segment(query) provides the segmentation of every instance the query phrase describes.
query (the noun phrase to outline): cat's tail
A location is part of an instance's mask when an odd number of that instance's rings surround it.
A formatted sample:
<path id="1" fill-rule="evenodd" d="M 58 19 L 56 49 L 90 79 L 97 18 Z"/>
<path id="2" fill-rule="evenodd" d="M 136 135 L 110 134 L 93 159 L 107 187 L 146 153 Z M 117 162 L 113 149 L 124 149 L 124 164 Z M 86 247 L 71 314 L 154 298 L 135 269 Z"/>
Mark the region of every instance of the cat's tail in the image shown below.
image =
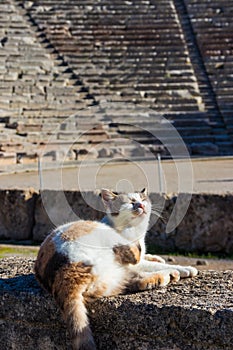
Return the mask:
<path id="1" fill-rule="evenodd" d="M 68 327 L 72 341 L 73 349 L 76 350 L 96 350 L 95 344 L 89 324 L 87 313 L 82 294 L 83 293 L 79 292 L 74 296 L 70 296 L 75 299 L 71 299 L 66 302 L 66 308 L 63 312 L 64 318 Z"/>
<path id="2" fill-rule="evenodd" d="M 63 314 L 65 320 L 72 340 L 73 350 L 96 350 L 95 344 L 89 324 L 85 302 L 84 294 L 88 286 L 93 281 L 93 276 L 91 272 L 91 266 L 86 266 L 81 263 L 72 263 L 62 268 L 57 273 L 57 277 L 54 283 L 52 293 Z"/>
<path id="3" fill-rule="evenodd" d="M 81 263 L 70 263 L 62 254 L 56 253 L 47 261 L 44 257 L 42 248 L 35 265 L 35 270 L 36 278 L 45 289 L 52 294 L 62 312 L 65 321 L 71 337 L 73 349 L 76 350 L 96 350 L 95 344 L 89 324 L 85 303 L 85 299 L 84 295 L 87 288 L 93 280 L 92 266 L 87 266 Z"/>

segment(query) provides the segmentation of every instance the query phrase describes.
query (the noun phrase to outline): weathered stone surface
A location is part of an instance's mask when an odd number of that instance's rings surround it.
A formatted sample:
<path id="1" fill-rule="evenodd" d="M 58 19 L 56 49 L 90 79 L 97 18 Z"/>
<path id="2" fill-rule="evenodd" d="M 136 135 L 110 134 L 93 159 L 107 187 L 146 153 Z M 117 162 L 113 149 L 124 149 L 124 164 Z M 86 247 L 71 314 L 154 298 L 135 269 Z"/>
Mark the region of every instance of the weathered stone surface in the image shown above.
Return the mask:
<path id="1" fill-rule="evenodd" d="M 63 224 L 67 222 L 80 219 L 97 220 L 103 217 L 103 209 L 99 197 L 92 192 L 65 191 L 66 192 L 45 190 L 40 195 L 37 199 L 35 209 L 35 225 L 33 231 L 33 239 L 41 242 L 54 226 Z"/>
<path id="2" fill-rule="evenodd" d="M 0 190 L 0 239 L 9 239 L 24 240 L 32 238 L 32 233 L 34 222 L 34 211 L 36 192 L 30 189 L 25 190 Z"/>
<path id="3" fill-rule="evenodd" d="M 0 150 L 0 163 L 2 167 L 5 164 L 9 164 L 9 161 L 11 164 L 15 164 L 16 162 L 16 154 L 13 152 L 1 152 Z M 1 146 L 0 144 L 0 148 L 1 150 Z"/>
<path id="4" fill-rule="evenodd" d="M 231 350 L 233 341 L 233 310 L 232 305 L 233 271 L 218 272 L 210 271 L 203 271 L 196 278 L 183 280 L 175 284 L 171 284 L 165 288 L 158 288 L 152 291 L 116 297 L 103 298 L 89 305 L 89 315 L 92 329 L 99 350 L 132 350 L 136 349 L 155 350 L 189 350 Z M 41 290 L 32 274 L 34 261 L 30 259 L 9 258 L 0 260 L 0 273 L 2 278 L 0 282 L 0 341 L 3 349 L 27 350 L 42 349 L 51 350 L 55 348 L 60 350 L 69 349 L 69 336 L 58 309 L 50 297 Z"/>
<path id="5" fill-rule="evenodd" d="M 177 250 L 201 252 L 224 252 L 229 254 L 233 252 L 233 233 L 232 229 L 233 225 L 232 213 L 233 205 L 233 198 L 231 194 L 220 195 L 212 194 L 193 194 L 189 207 L 186 214 L 181 222 L 174 231 L 166 234 L 166 224 L 167 220 L 158 220 L 156 224 L 150 229 L 148 236 L 148 241 L 149 243 L 171 251 Z M 169 218 L 170 214 L 174 207 L 176 196 L 172 197 L 166 199 L 163 214 L 165 218 Z M 181 200 L 180 209 L 182 212 L 182 202 Z M 179 209 L 178 207 L 177 213 L 179 213 Z"/>
<path id="6" fill-rule="evenodd" d="M 181 223 L 177 228 L 175 243 L 177 247 L 182 246 L 182 239 L 183 241 L 183 249 L 186 249 L 188 245 L 193 251 L 212 252 L 220 252 L 233 253 L 233 219 L 231 214 L 233 207 L 233 196 L 225 194 L 227 195 L 195 195 L 192 200 L 191 204 L 186 215 Z M 190 244 L 186 245 L 183 239 L 185 232 L 189 232 L 190 240 Z"/>
<path id="7" fill-rule="evenodd" d="M 204 155 L 209 156 L 218 154 L 219 148 L 218 150 L 218 146 L 213 143 L 209 142 L 205 142 L 201 143 L 192 143 L 191 146 L 190 144 L 191 154 L 200 155 Z"/>

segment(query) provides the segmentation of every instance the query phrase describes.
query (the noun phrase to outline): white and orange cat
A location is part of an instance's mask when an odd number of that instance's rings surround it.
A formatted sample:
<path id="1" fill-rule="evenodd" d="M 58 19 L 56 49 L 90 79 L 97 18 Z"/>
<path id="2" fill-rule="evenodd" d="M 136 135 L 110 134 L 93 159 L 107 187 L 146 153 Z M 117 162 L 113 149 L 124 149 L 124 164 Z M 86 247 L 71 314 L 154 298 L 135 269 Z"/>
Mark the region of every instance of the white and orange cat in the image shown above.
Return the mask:
<path id="1" fill-rule="evenodd" d="M 148 226 L 151 212 L 151 203 L 145 189 L 139 192 L 124 194 L 118 194 L 104 188 L 101 193 L 102 199 L 105 205 L 107 214 L 101 222 L 80 220 L 66 224 L 55 229 L 45 240 L 41 246 L 35 265 L 35 274 L 38 281 L 48 292 L 52 294 L 62 312 L 71 336 L 74 350 L 92 350 L 97 349 L 90 329 L 85 304 L 92 298 L 115 295 L 129 291 L 133 292 L 147 290 L 159 286 L 165 286 L 172 280 L 177 281 L 182 277 L 191 277 L 197 275 L 197 271 L 194 267 L 170 266 L 162 258 L 146 254 L 144 241 Z"/>

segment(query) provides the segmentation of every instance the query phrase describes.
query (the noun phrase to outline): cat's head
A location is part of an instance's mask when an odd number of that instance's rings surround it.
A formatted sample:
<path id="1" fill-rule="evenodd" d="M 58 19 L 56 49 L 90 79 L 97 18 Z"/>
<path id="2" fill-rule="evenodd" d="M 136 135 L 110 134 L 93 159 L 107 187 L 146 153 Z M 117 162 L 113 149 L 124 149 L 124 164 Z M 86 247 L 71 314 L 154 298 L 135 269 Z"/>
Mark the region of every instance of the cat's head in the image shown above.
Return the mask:
<path id="1" fill-rule="evenodd" d="M 127 193 L 117 193 L 107 189 L 102 189 L 101 194 L 102 199 L 105 206 L 107 215 L 113 224 L 117 229 L 118 226 L 127 227 L 134 227 L 145 221 L 148 221 L 151 213 L 151 203 L 145 188 L 141 192 Z"/>

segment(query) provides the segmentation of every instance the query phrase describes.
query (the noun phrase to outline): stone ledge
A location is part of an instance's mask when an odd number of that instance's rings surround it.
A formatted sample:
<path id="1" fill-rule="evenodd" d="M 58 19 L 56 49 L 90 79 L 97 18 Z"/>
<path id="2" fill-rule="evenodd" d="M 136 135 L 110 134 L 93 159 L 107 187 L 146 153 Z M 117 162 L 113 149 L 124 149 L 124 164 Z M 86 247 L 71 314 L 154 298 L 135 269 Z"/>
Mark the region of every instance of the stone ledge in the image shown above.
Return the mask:
<path id="1" fill-rule="evenodd" d="M 7 190 L 0 190 L 0 239 L 5 240 L 32 240 L 37 242 L 41 242 L 56 224 L 57 225 L 70 221 L 77 220 L 78 217 L 89 220 L 100 220 L 104 214 L 104 209 L 98 196 L 92 191 L 81 192 L 69 190 L 65 191 L 53 190 L 45 190 L 40 194 L 32 188 L 31 189 L 19 190 L 15 189 Z M 233 253 L 233 234 L 232 230 L 233 222 L 232 213 L 233 201 L 233 197 L 232 193 L 219 194 L 205 193 L 193 194 L 189 207 L 181 223 L 171 233 L 166 233 L 166 222 L 163 220 L 156 221 L 156 217 L 152 217 L 153 222 L 147 236 L 147 243 L 153 246 L 159 247 L 165 251 L 174 251 L 181 250 L 186 252 L 191 251 L 203 253 L 210 253 L 208 252 L 231 254 Z M 169 218 L 174 208 L 178 196 L 174 194 L 168 195 L 160 195 L 156 193 L 150 193 L 151 201 L 164 210 L 162 214 L 164 218 Z M 181 211 L 181 214 L 189 195 L 180 193 L 179 195 L 179 203 L 176 207 L 176 216 L 178 219 Z M 68 209 L 64 200 L 64 194 L 68 204 Z M 46 203 L 46 211 L 43 204 L 43 203 Z M 51 221 L 52 216 L 53 224 Z"/>
<path id="2" fill-rule="evenodd" d="M 233 271 L 218 272 L 212 271 L 206 271 L 200 273 L 196 278 L 183 280 L 176 284 L 172 284 L 165 288 L 160 288 L 153 291 L 100 299 L 89 305 L 89 312 L 92 328 L 98 349 L 110 350 L 156 350 L 160 349 L 165 350 L 218 350 L 223 349 L 228 350 L 232 349 L 233 339 L 233 301 L 232 297 L 233 279 Z M 44 350 L 57 349 L 61 350 L 68 349 L 70 345 L 68 335 L 58 310 L 51 298 L 40 289 L 32 273 L 34 263 L 32 259 L 10 258 L 0 260 L 0 273 L 3 277 L 0 281 L 0 340 L 3 349 L 26 350 L 42 349 Z"/>

